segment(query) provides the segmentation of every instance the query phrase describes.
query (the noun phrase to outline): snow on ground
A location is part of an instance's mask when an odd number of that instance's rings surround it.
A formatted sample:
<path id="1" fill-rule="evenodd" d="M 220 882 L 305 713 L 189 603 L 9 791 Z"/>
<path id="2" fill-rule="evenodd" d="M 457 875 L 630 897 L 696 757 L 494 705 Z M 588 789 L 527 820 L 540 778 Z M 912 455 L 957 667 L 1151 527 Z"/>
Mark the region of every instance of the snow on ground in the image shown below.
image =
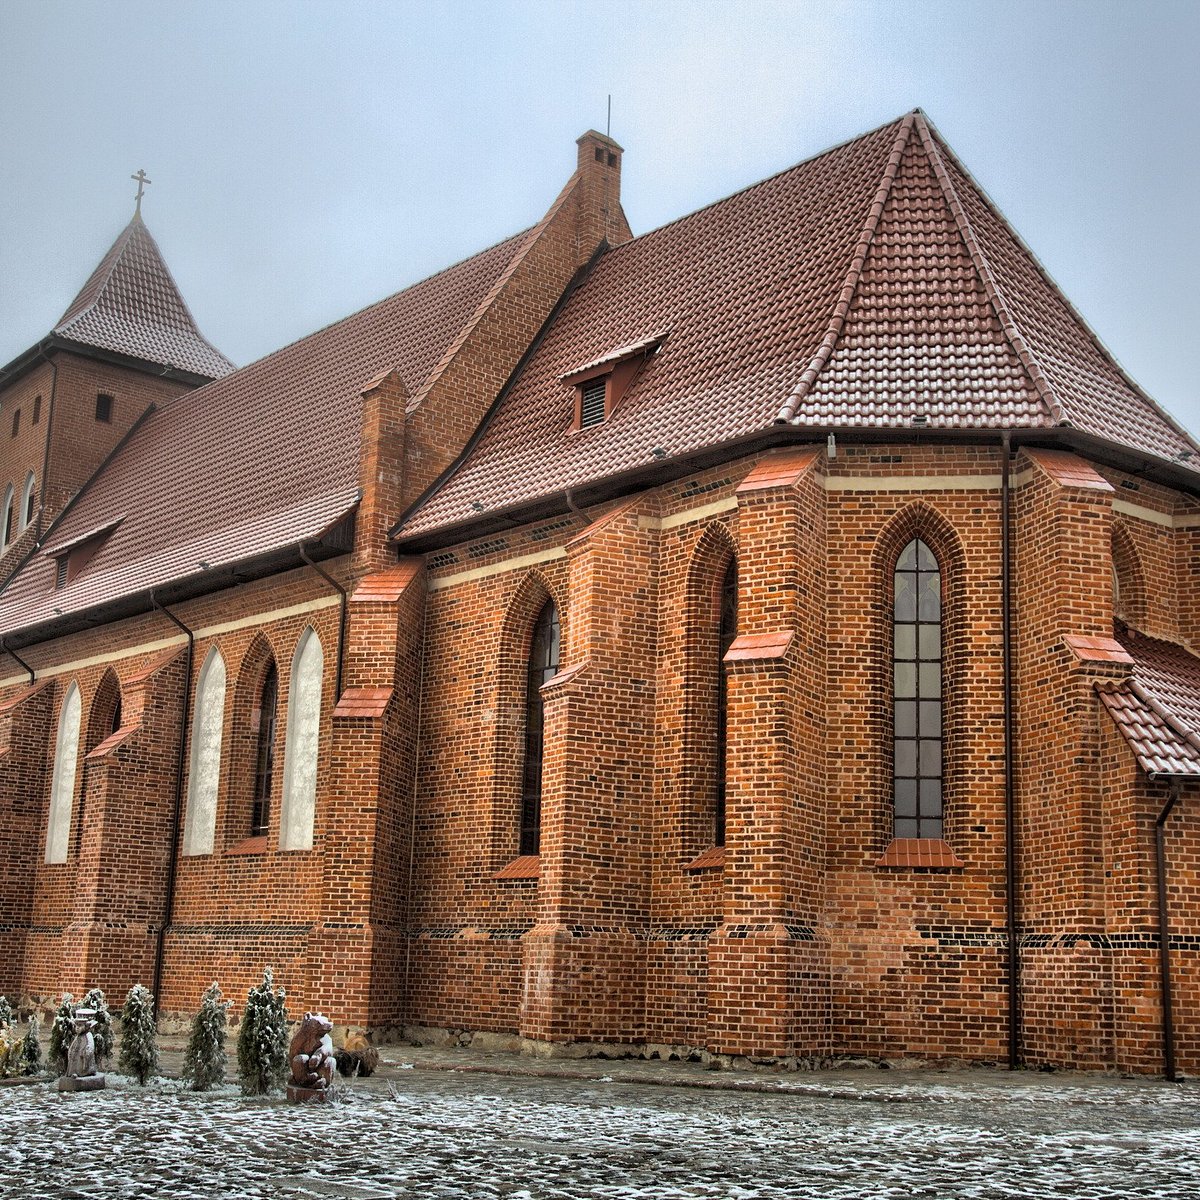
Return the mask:
<path id="1" fill-rule="evenodd" d="M 339 1106 L 295 1107 L 278 1098 L 243 1098 L 232 1086 L 207 1094 L 190 1093 L 172 1080 L 156 1080 L 144 1091 L 115 1076 L 104 1093 L 60 1094 L 45 1084 L 0 1089 L 0 1197 L 27 1200 L 114 1197 L 343 1197 L 360 1200 L 388 1197 L 643 1200 L 802 1200 L 806 1198 L 949 1197 L 977 1200 L 1005 1197 L 1200 1198 L 1200 1087 L 1141 1080 L 966 1074 L 787 1078 L 774 1093 L 420 1070 L 398 1075 L 389 1094 L 380 1080 L 354 1086 Z"/>

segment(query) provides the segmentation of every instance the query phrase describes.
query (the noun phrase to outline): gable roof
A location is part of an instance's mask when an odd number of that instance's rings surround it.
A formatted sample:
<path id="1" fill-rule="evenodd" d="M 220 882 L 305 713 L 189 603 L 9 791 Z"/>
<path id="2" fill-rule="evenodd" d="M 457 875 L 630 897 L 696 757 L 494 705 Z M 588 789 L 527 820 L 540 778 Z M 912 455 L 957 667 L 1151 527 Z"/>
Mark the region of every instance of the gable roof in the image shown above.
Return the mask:
<path id="1" fill-rule="evenodd" d="M 1200 659 L 1180 646 L 1118 626 L 1116 638 L 1135 661 L 1131 678 L 1120 683 L 1097 684 L 1100 697 L 1143 769 L 1153 778 L 1162 776 L 1200 778 Z"/>
<path id="2" fill-rule="evenodd" d="M 1200 448 L 1127 378 L 918 111 L 604 254 L 567 303 L 462 460 L 406 515 L 393 534 L 422 546 L 546 503 L 572 489 L 628 476 L 754 438 L 843 429 L 907 429 L 919 415 L 922 430 L 1071 430 L 1170 462 Z M 667 336 L 606 422 L 573 432 L 571 394 L 561 377 L 624 346 L 664 332 Z"/>
<path id="3" fill-rule="evenodd" d="M 52 333 L 68 341 L 185 372 L 208 379 L 220 378 L 234 370 L 234 365 L 202 336 L 153 238 L 140 215 L 136 212 L 56 325 Z"/>
<path id="4" fill-rule="evenodd" d="M 526 235 L 520 234 L 235 372 L 167 403 L 140 422 L 47 534 L 44 548 L 32 554 L 0 595 L 0 631 L 21 631 L 21 645 L 37 639 L 37 627 L 62 622 L 95 607 L 145 595 L 151 588 L 202 582 L 209 572 L 284 551 L 294 554 L 297 543 L 319 537 L 355 509 L 359 493 L 360 394 L 369 382 L 394 368 L 412 394 L 423 384 L 520 248 Z M 82 574 L 61 589 L 54 590 L 54 554 L 110 522 L 114 514 L 124 515 Z"/>

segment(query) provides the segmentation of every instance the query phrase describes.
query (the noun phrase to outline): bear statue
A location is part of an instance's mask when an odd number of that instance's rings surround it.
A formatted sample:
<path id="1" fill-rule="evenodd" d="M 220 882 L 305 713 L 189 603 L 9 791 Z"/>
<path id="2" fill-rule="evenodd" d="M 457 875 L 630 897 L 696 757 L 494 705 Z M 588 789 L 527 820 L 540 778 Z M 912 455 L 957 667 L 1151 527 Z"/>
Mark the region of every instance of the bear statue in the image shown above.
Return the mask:
<path id="1" fill-rule="evenodd" d="M 335 1063 L 331 1034 L 332 1022 L 323 1015 L 308 1012 L 300 1023 L 290 1045 L 289 1056 L 291 1067 L 291 1079 L 287 1088 L 287 1099 L 294 1103 L 327 1101 L 331 1095 L 330 1087 Z"/>

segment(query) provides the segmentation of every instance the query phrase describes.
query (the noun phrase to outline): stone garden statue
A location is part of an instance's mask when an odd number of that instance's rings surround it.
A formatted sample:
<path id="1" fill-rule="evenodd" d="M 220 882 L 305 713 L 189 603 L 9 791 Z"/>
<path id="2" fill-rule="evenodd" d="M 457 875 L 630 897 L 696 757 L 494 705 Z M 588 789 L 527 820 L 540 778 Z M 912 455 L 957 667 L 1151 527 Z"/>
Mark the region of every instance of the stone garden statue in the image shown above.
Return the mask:
<path id="1" fill-rule="evenodd" d="M 331 1084 L 335 1061 L 331 1036 L 332 1024 L 324 1015 L 311 1013 L 305 1014 L 290 1045 L 291 1079 L 287 1087 L 287 1098 L 291 1103 L 327 1102 L 332 1095 Z"/>
<path id="2" fill-rule="evenodd" d="M 73 1021 L 74 1037 L 69 1047 L 66 1073 L 58 1079 L 57 1086 L 59 1091 L 82 1091 L 103 1089 L 105 1085 L 105 1076 L 98 1071 L 93 1031 L 96 1026 L 96 1009 L 82 1007 L 75 1010 Z"/>

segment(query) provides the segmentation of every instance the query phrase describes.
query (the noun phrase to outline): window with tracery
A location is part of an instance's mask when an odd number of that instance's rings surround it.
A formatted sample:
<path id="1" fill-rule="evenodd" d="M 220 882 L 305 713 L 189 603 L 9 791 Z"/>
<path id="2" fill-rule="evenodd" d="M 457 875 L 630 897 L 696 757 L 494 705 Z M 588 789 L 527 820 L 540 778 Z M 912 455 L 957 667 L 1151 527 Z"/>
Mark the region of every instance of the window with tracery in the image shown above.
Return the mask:
<path id="1" fill-rule="evenodd" d="M 81 720 L 81 698 L 77 683 L 72 682 L 66 694 L 60 712 L 57 734 L 46 844 L 45 861 L 49 863 L 61 863 L 67 861 L 78 757 Z"/>
<path id="2" fill-rule="evenodd" d="M 290 683 L 280 839 L 280 848 L 286 850 L 308 850 L 313 846 L 323 675 L 323 653 L 320 641 L 313 629 L 308 627 L 302 635 L 293 659 Z"/>
<path id="3" fill-rule="evenodd" d="M 540 688 L 558 673 L 560 660 L 560 623 L 555 604 L 551 601 L 544 606 L 534 626 L 527 671 L 525 752 L 524 759 L 519 853 L 524 856 L 539 854 L 544 752 L 544 708 Z"/>
<path id="4" fill-rule="evenodd" d="M 714 828 L 714 845 L 725 846 L 726 827 L 727 704 L 727 681 L 724 658 L 736 637 L 737 625 L 737 560 L 731 560 L 723 580 L 720 598 L 717 666 L 716 755 L 716 798 Z"/>
<path id="5" fill-rule="evenodd" d="M 897 561 L 894 578 L 893 625 L 893 724 L 894 836 L 898 838 L 942 838 L 943 828 L 943 736 L 942 603 L 941 574 L 937 558 L 919 537 L 905 546 Z"/>
<path id="6" fill-rule="evenodd" d="M 213 853 L 221 759 L 226 683 L 226 666 L 219 651 L 214 645 L 206 658 L 197 683 L 193 723 L 189 779 L 183 850 L 184 855 L 204 855 Z"/>
<path id="7" fill-rule="evenodd" d="M 273 661 L 268 667 L 261 687 L 257 712 L 257 743 L 253 800 L 250 829 L 250 836 L 263 836 L 268 832 L 274 769 L 274 753 L 278 698 L 278 673 Z"/>

